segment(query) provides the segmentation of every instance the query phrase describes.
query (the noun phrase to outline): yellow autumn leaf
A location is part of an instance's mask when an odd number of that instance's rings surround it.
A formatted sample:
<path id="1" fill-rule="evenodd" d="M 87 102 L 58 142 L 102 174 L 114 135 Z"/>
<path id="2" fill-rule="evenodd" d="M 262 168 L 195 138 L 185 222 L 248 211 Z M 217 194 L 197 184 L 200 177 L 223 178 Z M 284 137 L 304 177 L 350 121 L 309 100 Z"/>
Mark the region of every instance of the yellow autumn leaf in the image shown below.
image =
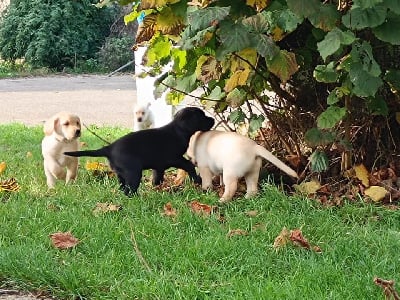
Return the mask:
<path id="1" fill-rule="evenodd" d="M 0 192 L 5 191 L 14 192 L 19 190 L 20 188 L 20 187 L 15 179 L 16 178 L 11 178 L 4 181 L 0 181 Z"/>
<path id="2" fill-rule="evenodd" d="M 369 196 L 373 201 L 378 202 L 384 199 L 387 193 L 387 191 L 385 188 L 378 186 L 371 186 L 365 190 L 365 195 Z"/>
<path id="3" fill-rule="evenodd" d="M 321 184 L 316 180 L 310 180 L 312 181 L 304 182 L 294 185 L 295 190 L 302 194 L 308 195 L 313 194 L 314 194 L 321 188 Z"/>
<path id="4" fill-rule="evenodd" d="M 283 228 L 279 235 L 275 238 L 274 242 L 273 247 L 275 250 L 278 250 L 285 246 L 290 240 L 290 234 L 289 230 L 285 227 L 283 227 Z"/>
<path id="5" fill-rule="evenodd" d="M 4 161 L 0 163 L 0 174 L 4 172 L 7 166 L 5 162 Z"/>
<path id="6" fill-rule="evenodd" d="M 267 60 L 268 70 L 275 75 L 280 79 L 284 85 L 288 79 L 289 80 L 291 76 L 297 72 L 299 68 L 299 66 L 297 62 L 295 53 L 284 50 L 280 50 L 277 55 L 274 56 L 271 60 Z"/>
<path id="7" fill-rule="evenodd" d="M 369 187 L 369 173 L 365 166 L 363 164 L 359 164 L 359 165 L 354 166 L 354 169 L 356 178 L 360 180 L 362 184 L 366 187 Z"/>
<path id="8" fill-rule="evenodd" d="M 281 41 L 285 35 L 285 32 L 279 27 L 275 27 L 272 31 L 271 33 L 272 37 L 273 40 L 276 41 Z"/>
<path id="9" fill-rule="evenodd" d="M 259 12 L 266 8 L 269 4 L 272 1 L 270 0 L 246 0 L 246 4 L 254 8 Z"/>
<path id="10" fill-rule="evenodd" d="M 26 153 L 26 157 L 29 158 L 33 156 L 32 152 L 29 151 Z"/>
<path id="11" fill-rule="evenodd" d="M 227 80 L 224 90 L 228 93 L 238 86 L 242 86 L 246 84 L 248 78 L 251 70 L 249 69 L 243 69 L 245 70 L 241 70 L 235 71 L 233 75 Z"/>
<path id="12" fill-rule="evenodd" d="M 231 56 L 228 63 L 232 66 L 229 68 L 233 71 L 241 70 L 245 69 L 249 69 L 252 67 L 256 66 L 257 62 L 257 53 L 255 49 L 250 48 L 246 48 L 237 53 L 237 56 Z"/>
<path id="13" fill-rule="evenodd" d="M 88 162 L 90 161 L 86 162 L 85 169 L 89 171 L 108 171 L 110 170 L 108 165 L 100 162 L 95 161 L 93 162 Z"/>

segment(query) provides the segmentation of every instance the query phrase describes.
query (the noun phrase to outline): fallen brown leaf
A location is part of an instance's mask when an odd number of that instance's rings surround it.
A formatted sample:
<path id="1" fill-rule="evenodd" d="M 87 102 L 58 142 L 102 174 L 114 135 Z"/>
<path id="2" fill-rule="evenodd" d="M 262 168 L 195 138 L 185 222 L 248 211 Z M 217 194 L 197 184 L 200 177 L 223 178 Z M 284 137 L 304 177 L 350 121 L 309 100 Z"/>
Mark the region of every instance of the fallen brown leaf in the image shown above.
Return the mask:
<path id="1" fill-rule="evenodd" d="M 278 250 L 285 246 L 290 241 L 289 236 L 290 238 L 290 233 L 288 229 L 285 226 L 281 231 L 279 235 L 275 238 L 274 242 L 273 247 L 275 250 Z"/>
<path id="2" fill-rule="evenodd" d="M 67 249 L 75 247 L 80 241 L 71 234 L 71 232 L 59 232 L 51 234 L 50 235 L 50 236 L 53 246 L 58 249 Z"/>
<path id="3" fill-rule="evenodd" d="M 174 181 L 174 185 L 181 185 L 183 184 L 185 179 L 187 176 L 187 172 L 181 169 L 178 169 L 177 174 Z"/>
<path id="4" fill-rule="evenodd" d="M 0 163 L 0 174 L 5 171 L 5 170 L 7 166 L 5 162 L 4 161 Z"/>
<path id="5" fill-rule="evenodd" d="M 210 215 L 217 210 L 217 206 L 213 206 L 206 204 L 205 204 L 198 202 L 200 201 L 194 200 L 188 203 L 188 204 L 192 211 L 193 212 L 197 214 L 204 215 Z"/>
<path id="6" fill-rule="evenodd" d="M 248 235 L 248 232 L 246 230 L 238 229 L 231 229 L 233 230 L 229 230 L 228 234 L 227 232 L 227 237 L 230 238 L 230 237 L 239 235 L 241 236 Z"/>
<path id="7" fill-rule="evenodd" d="M 163 211 L 162 215 L 170 217 L 175 217 L 177 215 L 177 211 L 174 207 L 173 209 L 171 202 L 169 202 L 164 205 L 164 213 Z"/>
<path id="8" fill-rule="evenodd" d="M 246 211 L 245 214 L 249 217 L 255 217 L 257 216 L 259 212 L 256 210 L 249 210 L 251 211 Z"/>
<path id="9" fill-rule="evenodd" d="M 374 283 L 382 288 L 384 292 L 385 298 L 387 300 L 393 299 L 396 300 L 400 300 L 400 297 L 397 291 L 395 290 L 394 285 L 395 284 L 394 280 L 386 280 L 376 277 L 374 279 Z"/>
<path id="10" fill-rule="evenodd" d="M 123 208 L 121 207 L 123 206 L 110 203 L 97 203 L 96 206 L 93 211 L 93 214 L 97 214 L 111 212 L 119 211 Z"/>

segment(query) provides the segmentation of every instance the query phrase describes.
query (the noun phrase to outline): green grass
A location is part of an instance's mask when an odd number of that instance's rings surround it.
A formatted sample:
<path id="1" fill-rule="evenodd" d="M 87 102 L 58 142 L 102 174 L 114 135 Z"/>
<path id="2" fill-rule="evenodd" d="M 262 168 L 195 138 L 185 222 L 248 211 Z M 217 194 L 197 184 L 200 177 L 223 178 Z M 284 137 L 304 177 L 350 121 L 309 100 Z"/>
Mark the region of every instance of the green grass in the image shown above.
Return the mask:
<path id="1" fill-rule="evenodd" d="M 200 217 L 190 211 L 186 203 L 194 199 L 204 203 L 216 204 L 218 198 L 214 192 L 201 192 L 189 183 L 181 190 L 174 192 L 156 191 L 146 183 L 141 185 L 139 195 L 128 199 L 119 190 L 115 179 L 97 179 L 81 167 L 76 184 L 66 186 L 60 181 L 55 191 L 47 191 L 43 169 L 40 145 L 42 134 L 40 127 L 28 127 L 18 124 L 0 125 L 0 161 L 7 162 L 7 169 L 0 176 L 0 181 L 15 176 L 21 187 L 19 192 L 0 195 L 0 286 L 45 291 L 59 298 L 72 299 L 80 298 L 89 299 L 384 299 L 382 290 L 373 283 L 374 276 L 398 281 L 400 272 L 400 212 L 364 203 L 349 203 L 339 208 L 323 208 L 313 201 L 298 197 L 286 197 L 274 186 L 262 182 L 262 190 L 258 196 L 250 200 L 240 198 L 220 208 L 226 220 L 223 224 L 215 217 Z M 284 226 L 290 229 L 300 228 L 310 243 L 321 247 L 322 254 L 289 245 L 277 252 L 271 245 Z M 52 245 L 48 235 L 58 231 L 69 231 L 82 241 L 73 250 L 57 250 Z M 121 205 L 123 209 L 118 212 L 94 215 L 93 210 L 97 202 L 110 202 Z M 100 128 L 96 132 L 110 141 L 128 131 L 115 128 Z M 178 216 L 174 219 L 160 215 L 166 202 L 170 202 L 178 211 Z M 82 139 L 91 149 L 100 146 L 102 142 L 85 130 Z M 248 236 L 226 237 L 229 230 L 239 228 L 249 231 Z M 258 216 L 249 217 L 245 214 L 250 210 L 258 210 Z M 148 270 L 134 246 L 134 240 L 148 266 Z M 80 159 L 83 166 L 86 159 Z"/>

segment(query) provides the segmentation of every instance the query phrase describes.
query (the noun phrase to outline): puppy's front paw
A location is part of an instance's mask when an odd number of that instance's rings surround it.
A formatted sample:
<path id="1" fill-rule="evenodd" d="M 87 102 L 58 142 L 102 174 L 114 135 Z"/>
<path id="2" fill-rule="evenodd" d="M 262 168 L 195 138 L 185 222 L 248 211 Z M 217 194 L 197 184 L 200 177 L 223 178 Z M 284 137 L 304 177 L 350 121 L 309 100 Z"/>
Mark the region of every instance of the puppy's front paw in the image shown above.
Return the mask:
<path id="1" fill-rule="evenodd" d="M 227 198 L 221 197 L 218 202 L 219 204 L 223 204 L 227 203 L 231 201 L 232 200 Z"/>

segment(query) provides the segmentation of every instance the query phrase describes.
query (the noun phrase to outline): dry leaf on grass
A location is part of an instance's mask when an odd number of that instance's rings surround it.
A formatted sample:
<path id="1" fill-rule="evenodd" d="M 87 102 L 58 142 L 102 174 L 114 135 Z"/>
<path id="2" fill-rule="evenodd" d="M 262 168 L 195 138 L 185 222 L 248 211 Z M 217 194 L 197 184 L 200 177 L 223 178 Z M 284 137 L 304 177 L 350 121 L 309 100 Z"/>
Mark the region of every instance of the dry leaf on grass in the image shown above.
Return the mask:
<path id="1" fill-rule="evenodd" d="M 239 236 L 237 235 L 243 236 L 248 235 L 248 232 L 246 230 L 240 229 L 231 229 L 233 230 L 229 230 L 228 234 L 227 232 L 227 237 L 229 238 L 233 236 Z"/>
<path id="2" fill-rule="evenodd" d="M 119 211 L 123 208 L 121 207 L 123 206 L 110 203 L 97 203 L 96 206 L 93 211 L 93 214 L 97 215 L 103 213 Z"/>
<path id="3" fill-rule="evenodd" d="M 67 249 L 75 247 L 80 241 L 71 234 L 71 232 L 59 232 L 51 234 L 50 235 L 50 236 L 53 246 L 58 249 Z"/>
<path id="4" fill-rule="evenodd" d="M 169 202 L 164 205 L 164 210 L 162 214 L 162 215 L 170 217 L 175 217 L 177 215 L 177 211 L 174 207 L 173 209 L 171 202 Z"/>
<path id="5" fill-rule="evenodd" d="M 181 169 L 178 169 L 177 174 L 174 181 L 174 185 L 181 185 L 183 184 L 185 179 L 187 175 L 187 172 Z"/>
<path id="6" fill-rule="evenodd" d="M 286 245 L 289 241 L 290 233 L 289 231 L 285 226 L 281 231 L 280 233 L 275 239 L 273 246 L 274 249 L 278 250 Z"/>
<path id="7" fill-rule="evenodd" d="M 364 187 L 369 187 L 369 173 L 365 166 L 362 164 L 360 164 L 353 167 L 354 169 L 356 178 L 360 180 Z"/>
<path id="8" fill-rule="evenodd" d="M 85 167 L 85 169 L 92 172 L 94 176 L 108 176 L 110 177 L 115 175 L 115 173 L 110 169 L 109 165 L 106 164 L 101 162 L 95 161 L 91 162 L 87 161 Z"/>
<path id="9" fill-rule="evenodd" d="M 386 280 L 376 277 L 374 279 L 374 283 L 382 288 L 384 292 L 385 298 L 385 299 L 389 300 L 392 299 L 396 300 L 400 300 L 400 297 L 394 286 L 395 284 L 394 280 Z"/>
<path id="10" fill-rule="evenodd" d="M 246 211 L 245 214 L 249 217 L 255 217 L 257 216 L 259 212 L 256 210 L 249 210 L 251 211 Z"/>
<path id="11" fill-rule="evenodd" d="M 20 187 L 17 182 L 15 178 L 11 178 L 4 181 L 0 181 L 0 192 L 5 191 L 14 192 L 19 190 L 20 188 Z"/>
<path id="12" fill-rule="evenodd" d="M 0 163 L 0 174 L 4 172 L 7 166 L 5 162 L 4 161 Z"/>
<path id="13" fill-rule="evenodd" d="M 365 189 L 364 194 L 370 197 L 374 202 L 378 202 L 384 199 L 386 195 L 388 192 L 385 188 L 378 186 L 370 186 L 369 188 Z"/>
<path id="14" fill-rule="evenodd" d="M 321 187 L 321 184 L 316 180 L 310 180 L 312 181 L 304 182 L 303 182 L 297 185 L 298 184 L 293 185 L 296 191 L 302 194 L 309 195 L 315 194 Z"/>
<path id="15" fill-rule="evenodd" d="M 307 239 L 303 236 L 302 231 L 299 229 L 291 230 L 287 230 L 285 226 L 277 237 L 274 242 L 274 243 L 273 247 L 277 250 L 287 245 L 288 242 L 292 242 L 294 245 L 311 250 L 315 251 L 316 252 L 322 252 L 321 248 L 318 246 L 311 246 Z"/>
<path id="16" fill-rule="evenodd" d="M 190 202 L 189 201 L 188 205 L 194 213 L 201 215 L 210 215 L 216 211 L 218 209 L 217 206 L 213 206 L 206 204 L 201 203 L 198 201 L 196 200 L 194 200 Z"/>

